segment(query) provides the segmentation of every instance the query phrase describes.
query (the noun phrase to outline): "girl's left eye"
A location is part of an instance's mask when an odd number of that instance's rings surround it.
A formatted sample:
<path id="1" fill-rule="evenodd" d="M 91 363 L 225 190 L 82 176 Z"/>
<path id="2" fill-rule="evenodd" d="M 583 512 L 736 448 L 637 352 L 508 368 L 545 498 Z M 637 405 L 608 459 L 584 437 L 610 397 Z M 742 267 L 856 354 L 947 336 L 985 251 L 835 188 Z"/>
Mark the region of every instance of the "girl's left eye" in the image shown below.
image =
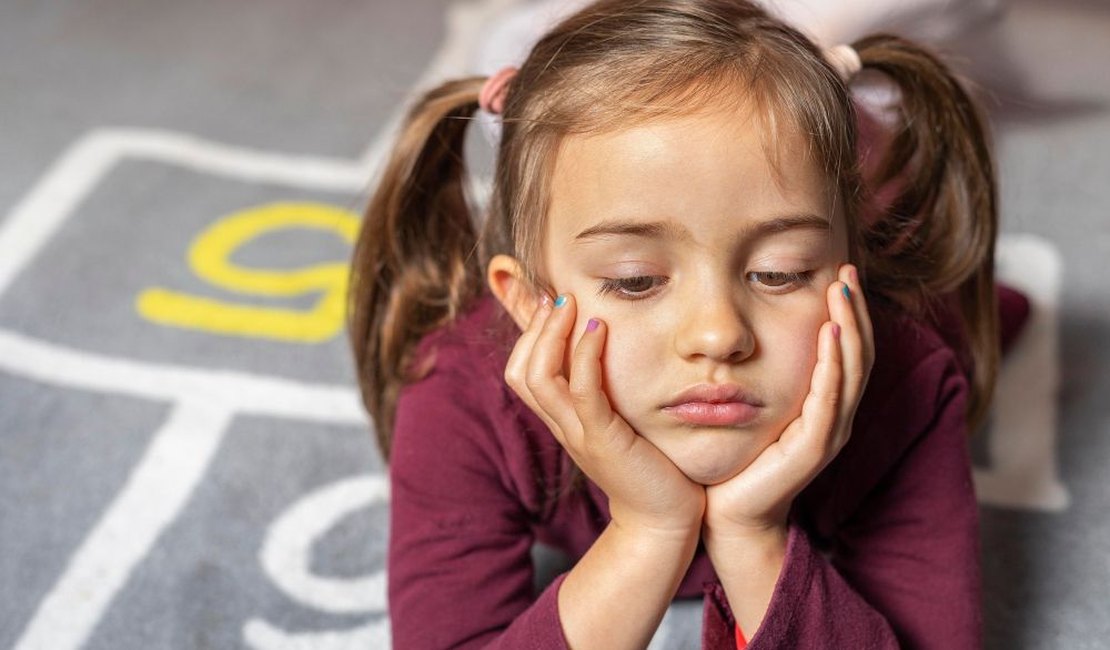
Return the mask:
<path id="1" fill-rule="evenodd" d="M 770 289 L 779 290 L 802 287 L 810 284 L 815 274 L 814 269 L 796 272 L 750 272 L 746 274 L 747 279 Z"/>
<path id="2" fill-rule="evenodd" d="M 603 278 L 598 294 L 603 295 L 612 293 L 624 299 L 633 300 L 642 299 L 649 296 L 656 287 L 663 286 L 668 282 L 668 278 L 664 276 L 635 276 L 620 278 Z"/>

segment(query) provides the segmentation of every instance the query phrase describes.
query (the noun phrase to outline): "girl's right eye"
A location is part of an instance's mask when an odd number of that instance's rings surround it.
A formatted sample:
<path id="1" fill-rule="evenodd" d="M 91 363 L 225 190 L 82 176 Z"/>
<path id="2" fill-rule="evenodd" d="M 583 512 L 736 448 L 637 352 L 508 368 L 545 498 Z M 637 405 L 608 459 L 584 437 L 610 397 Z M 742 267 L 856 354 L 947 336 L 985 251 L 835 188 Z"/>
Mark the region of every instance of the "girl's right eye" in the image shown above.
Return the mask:
<path id="1" fill-rule="evenodd" d="M 639 300 L 649 296 L 654 288 L 665 285 L 669 280 L 664 276 L 635 276 L 622 278 L 603 278 L 597 295 L 614 294 L 625 300 Z"/>

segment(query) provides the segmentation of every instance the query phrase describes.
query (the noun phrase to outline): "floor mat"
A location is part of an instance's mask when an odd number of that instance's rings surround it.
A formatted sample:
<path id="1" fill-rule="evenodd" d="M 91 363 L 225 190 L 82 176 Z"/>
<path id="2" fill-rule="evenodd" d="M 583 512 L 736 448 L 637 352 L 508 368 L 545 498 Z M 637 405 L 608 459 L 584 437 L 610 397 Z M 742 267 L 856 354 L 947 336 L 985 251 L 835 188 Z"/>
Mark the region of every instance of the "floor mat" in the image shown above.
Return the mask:
<path id="1" fill-rule="evenodd" d="M 389 646 L 383 575 L 389 495 L 366 418 L 358 400 L 342 325 L 344 266 L 371 178 L 411 91 L 438 79 L 474 72 L 484 33 L 516 5 L 512 0 L 406 3 L 363 2 L 147 3 L 101 0 L 85 3 L 7 3 L 0 7 L 0 114 L 5 146 L 0 149 L 0 590 L 0 648 L 360 648 Z M 1110 639 L 1110 488 L 1104 470 L 1110 454 L 1110 294 L 1102 278 L 1110 247 L 1110 86 L 1101 81 L 1110 52 L 1110 9 L 1094 2 L 1016 3 L 999 22 L 953 44 L 982 88 L 995 126 L 1004 213 L 997 272 L 1032 298 L 1032 320 L 1005 364 L 990 428 L 975 439 L 976 481 L 982 507 L 986 645 L 992 648 L 1097 648 Z M 653 648 L 697 647 L 700 607 L 680 605 L 669 611 Z"/>

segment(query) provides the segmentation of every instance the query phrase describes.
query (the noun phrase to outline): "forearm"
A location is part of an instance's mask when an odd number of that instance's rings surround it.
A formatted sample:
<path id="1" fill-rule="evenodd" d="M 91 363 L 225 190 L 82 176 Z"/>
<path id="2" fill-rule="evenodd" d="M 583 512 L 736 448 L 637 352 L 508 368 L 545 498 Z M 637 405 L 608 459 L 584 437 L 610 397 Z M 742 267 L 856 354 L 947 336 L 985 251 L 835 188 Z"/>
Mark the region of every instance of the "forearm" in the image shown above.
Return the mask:
<path id="1" fill-rule="evenodd" d="M 698 530 L 696 525 L 689 534 L 655 535 L 625 528 L 613 521 L 565 578 L 558 595 L 559 617 L 570 648 L 643 648 L 649 643 L 691 562 L 698 542 Z"/>
<path id="2" fill-rule="evenodd" d="M 747 638 L 751 639 L 761 624 L 766 613 L 783 566 L 786 549 L 787 531 L 785 526 L 758 533 L 724 536 L 707 529 L 704 538 L 708 554 L 728 599 L 728 603 L 737 623 Z"/>

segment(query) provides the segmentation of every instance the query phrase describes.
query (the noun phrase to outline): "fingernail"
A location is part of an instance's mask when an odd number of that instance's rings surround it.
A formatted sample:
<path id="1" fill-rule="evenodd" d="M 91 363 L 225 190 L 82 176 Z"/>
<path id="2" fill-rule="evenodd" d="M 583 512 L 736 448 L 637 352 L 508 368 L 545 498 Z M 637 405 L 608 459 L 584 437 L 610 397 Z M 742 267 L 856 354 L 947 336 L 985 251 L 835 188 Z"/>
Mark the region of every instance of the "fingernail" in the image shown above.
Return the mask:
<path id="1" fill-rule="evenodd" d="M 586 332 L 592 332 L 596 330 L 599 324 L 599 323 L 596 319 L 590 318 L 587 323 L 586 328 Z"/>
<path id="2" fill-rule="evenodd" d="M 556 299 L 554 303 L 554 307 L 561 307 L 565 304 L 567 299 L 565 295 L 559 295 Z"/>
<path id="3" fill-rule="evenodd" d="M 849 275 L 850 279 L 854 285 L 858 286 L 859 282 L 858 281 L 858 276 L 857 269 L 855 266 L 851 266 L 849 271 Z"/>
<path id="4" fill-rule="evenodd" d="M 832 332 L 835 340 L 839 340 L 841 331 L 840 324 L 834 323 L 832 327 Z"/>
<path id="5" fill-rule="evenodd" d="M 540 303 L 541 307 L 547 307 L 551 305 L 551 297 L 546 294 L 541 295 Z"/>
<path id="6" fill-rule="evenodd" d="M 842 293 L 844 297 L 847 301 L 851 299 L 851 293 L 849 287 L 845 284 L 842 288 Z"/>

